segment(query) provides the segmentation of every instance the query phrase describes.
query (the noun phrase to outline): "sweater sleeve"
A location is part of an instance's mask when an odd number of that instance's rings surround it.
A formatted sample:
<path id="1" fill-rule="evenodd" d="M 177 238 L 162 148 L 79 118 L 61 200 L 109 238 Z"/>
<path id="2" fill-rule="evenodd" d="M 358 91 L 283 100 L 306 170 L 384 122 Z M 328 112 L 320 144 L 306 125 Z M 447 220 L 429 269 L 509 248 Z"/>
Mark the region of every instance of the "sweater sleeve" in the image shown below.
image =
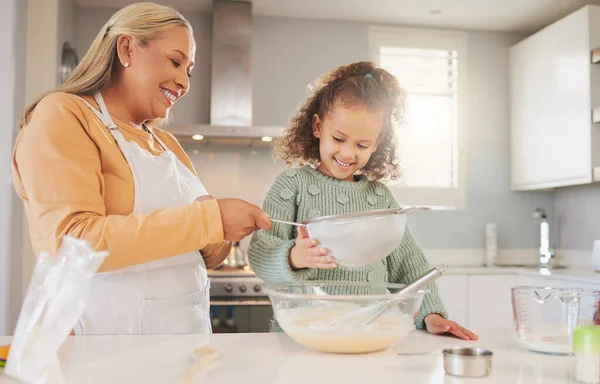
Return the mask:
<path id="1" fill-rule="evenodd" d="M 224 239 L 219 207 L 216 200 L 212 200 L 164 209 L 159 209 L 146 214 L 108 215 L 104 201 L 104 181 L 99 149 L 84 128 L 85 120 L 78 109 L 51 95 L 39 103 L 29 123 L 21 132 L 13 153 L 13 173 L 19 182 L 15 187 L 20 196 L 28 203 L 28 221 L 37 227 L 43 249 L 49 252 L 56 252 L 64 235 L 68 235 L 86 240 L 95 250 L 107 250 L 109 254 L 99 271 L 109 271 L 201 249 L 210 244 L 221 244 Z"/>
<path id="2" fill-rule="evenodd" d="M 293 270 L 289 261 L 289 254 L 294 245 L 297 234 L 296 226 L 286 224 L 274 223 L 271 230 L 259 230 L 253 234 L 248 250 L 249 261 L 251 267 L 258 277 L 271 284 L 305 280 L 309 280 L 317 274 L 315 269 L 303 269 Z M 296 221 L 297 207 L 296 203 L 299 190 L 296 177 L 287 177 L 285 172 L 276 179 L 265 198 L 263 211 L 273 218 L 288 221 Z"/>
<path id="3" fill-rule="evenodd" d="M 389 279 L 391 283 L 408 284 L 412 282 L 430 269 L 430 267 L 421 249 L 416 242 L 410 230 L 407 225 L 402 241 L 399 245 L 388 258 L 388 267 Z M 447 314 L 441 299 L 438 294 L 437 284 L 433 283 L 426 287 L 430 292 L 424 296 L 418 316 L 415 321 L 415 324 L 418 329 L 425 329 L 424 318 L 430 314 L 435 313 L 440 314 L 442 317 L 447 318 Z M 398 208 L 399 206 L 396 201 L 390 193 L 391 201 L 390 208 Z"/>
<path id="4" fill-rule="evenodd" d="M 201 250 L 201 253 L 204 259 L 206 267 L 210 269 L 214 269 L 220 266 L 227 257 L 231 249 L 232 245 L 231 241 L 224 241 L 218 244 L 211 244 Z"/>

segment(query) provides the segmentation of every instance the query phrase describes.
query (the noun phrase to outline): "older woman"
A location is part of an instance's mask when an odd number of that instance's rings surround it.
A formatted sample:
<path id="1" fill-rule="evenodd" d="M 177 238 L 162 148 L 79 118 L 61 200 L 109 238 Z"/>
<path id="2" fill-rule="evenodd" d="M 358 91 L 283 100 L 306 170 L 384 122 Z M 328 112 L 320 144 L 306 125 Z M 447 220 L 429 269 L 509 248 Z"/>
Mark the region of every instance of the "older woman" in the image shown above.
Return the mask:
<path id="1" fill-rule="evenodd" d="M 212 199 L 197 176 L 190 160 L 172 135 L 155 127 L 154 121 L 166 118 L 172 106 L 190 90 L 189 76 L 194 64 L 195 44 L 190 24 L 183 16 L 171 8 L 151 3 L 139 3 L 121 9 L 103 26 L 81 63 L 60 87 L 41 97 L 27 108 L 20 123 L 22 128 L 13 154 L 13 180 L 15 189 L 24 202 L 34 250 L 54 252 L 65 235 L 86 239 L 96 250 L 107 250 L 110 254 L 93 280 L 90 299 L 82 317 L 75 326 L 75 334 L 210 333 L 209 310 L 209 284 L 205 267 L 219 265 L 228 253 L 231 241 L 237 241 L 259 228 L 270 229 L 270 219 L 257 207 L 238 199 Z"/>

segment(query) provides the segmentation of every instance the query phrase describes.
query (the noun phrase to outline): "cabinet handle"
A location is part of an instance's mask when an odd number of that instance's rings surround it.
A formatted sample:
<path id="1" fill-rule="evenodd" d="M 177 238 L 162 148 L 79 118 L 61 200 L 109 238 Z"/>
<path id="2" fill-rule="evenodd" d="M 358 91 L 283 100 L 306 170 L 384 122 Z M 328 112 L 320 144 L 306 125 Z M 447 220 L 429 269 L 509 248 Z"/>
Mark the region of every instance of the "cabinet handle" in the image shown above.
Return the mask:
<path id="1" fill-rule="evenodd" d="M 599 107 L 595 107 L 592 111 L 592 122 L 595 123 L 600 123 L 600 105 Z"/>
<path id="2" fill-rule="evenodd" d="M 595 48 L 591 53 L 591 60 L 593 64 L 600 63 L 600 48 Z"/>

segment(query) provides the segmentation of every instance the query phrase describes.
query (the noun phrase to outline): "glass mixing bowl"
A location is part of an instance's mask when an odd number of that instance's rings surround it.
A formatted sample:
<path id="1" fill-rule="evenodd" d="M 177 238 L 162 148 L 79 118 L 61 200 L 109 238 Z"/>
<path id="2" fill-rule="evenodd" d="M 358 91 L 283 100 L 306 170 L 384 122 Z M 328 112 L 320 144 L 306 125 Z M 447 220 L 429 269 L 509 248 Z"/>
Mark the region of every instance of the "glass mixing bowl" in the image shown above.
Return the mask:
<path id="1" fill-rule="evenodd" d="M 596 290 L 576 288 L 560 288 L 528 286 L 519 286 L 511 288 L 513 313 L 517 342 L 524 348 L 532 351 L 559 355 L 572 354 L 572 334 L 575 327 L 579 325 L 592 325 L 599 316 L 597 312 L 600 299 L 600 291 Z"/>
<path id="2" fill-rule="evenodd" d="M 394 284 L 326 281 L 309 281 L 289 284 L 274 285 L 266 287 L 274 312 L 276 320 L 289 337 L 301 345 L 324 352 L 341 353 L 365 353 L 379 351 L 390 347 L 405 337 L 414 328 L 414 320 L 417 316 L 424 296 L 429 291 L 423 290 L 406 294 L 396 294 L 404 285 Z M 339 321 L 339 316 L 348 315 L 353 316 L 358 309 L 385 304 L 391 300 L 394 301 L 370 324 L 353 321 Z"/>

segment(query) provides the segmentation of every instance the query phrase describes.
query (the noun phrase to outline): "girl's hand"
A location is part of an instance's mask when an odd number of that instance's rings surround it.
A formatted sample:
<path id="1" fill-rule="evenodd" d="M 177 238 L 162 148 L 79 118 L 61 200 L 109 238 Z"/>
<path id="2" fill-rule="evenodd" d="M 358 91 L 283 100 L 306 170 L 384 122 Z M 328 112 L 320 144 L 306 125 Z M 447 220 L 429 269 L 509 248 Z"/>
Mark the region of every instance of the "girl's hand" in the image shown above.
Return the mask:
<path id="1" fill-rule="evenodd" d="M 317 241 L 308 237 L 304 227 L 298 227 L 298 233 L 295 246 L 291 249 L 289 258 L 291 267 L 294 269 L 311 268 L 330 269 L 338 267 L 337 265 L 331 256 L 326 256 L 328 250 L 323 248 L 317 247 Z"/>
<path id="2" fill-rule="evenodd" d="M 478 336 L 467 329 L 461 326 L 455 322 L 444 318 L 438 314 L 431 314 L 425 317 L 425 322 L 428 333 L 437 334 L 450 333 L 464 340 L 478 340 Z"/>

